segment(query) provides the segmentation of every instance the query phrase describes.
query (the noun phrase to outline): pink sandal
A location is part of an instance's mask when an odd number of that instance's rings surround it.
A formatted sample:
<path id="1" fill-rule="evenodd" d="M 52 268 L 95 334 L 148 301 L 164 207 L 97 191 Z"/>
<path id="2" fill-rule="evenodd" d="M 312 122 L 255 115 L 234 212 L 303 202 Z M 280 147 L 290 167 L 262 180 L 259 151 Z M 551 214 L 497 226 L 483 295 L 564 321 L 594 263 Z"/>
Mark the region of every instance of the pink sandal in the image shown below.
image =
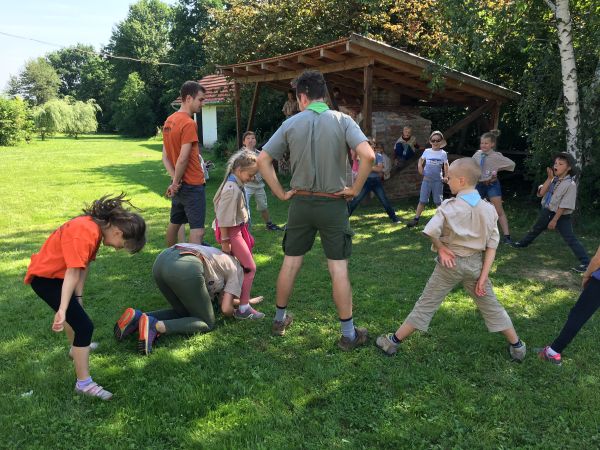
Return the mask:
<path id="1" fill-rule="evenodd" d="M 106 401 L 111 399 L 113 395 L 112 393 L 106 390 L 101 386 L 94 382 L 88 383 L 88 385 L 81 389 L 76 386 L 74 391 L 79 394 L 99 398 Z"/>

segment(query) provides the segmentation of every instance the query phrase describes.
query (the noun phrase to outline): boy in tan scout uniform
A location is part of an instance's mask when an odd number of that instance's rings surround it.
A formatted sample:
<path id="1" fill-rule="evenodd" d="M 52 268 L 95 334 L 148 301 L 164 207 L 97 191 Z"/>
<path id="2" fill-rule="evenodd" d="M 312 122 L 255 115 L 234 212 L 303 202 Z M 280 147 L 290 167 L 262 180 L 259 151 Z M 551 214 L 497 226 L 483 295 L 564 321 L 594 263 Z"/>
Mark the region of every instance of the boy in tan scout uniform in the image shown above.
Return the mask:
<path id="1" fill-rule="evenodd" d="M 573 267 L 572 270 L 579 273 L 585 272 L 590 261 L 589 256 L 584 248 L 573 232 L 571 216 L 576 206 L 577 186 L 573 178 L 573 172 L 576 168 L 574 159 L 569 153 L 558 153 L 554 159 L 553 168 L 547 167 L 547 180 L 539 186 L 537 195 L 541 198 L 541 209 L 536 222 L 528 233 L 520 241 L 512 243 L 515 248 L 524 248 L 530 245 L 539 234 L 546 230 L 557 230 L 580 262 L 578 266 Z"/>
<path id="2" fill-rule="evenodd" d="M 376 341 L 376 345 L 389 355 L 395 355 L 399 344 L 416 330 L 426 331 L 434 314 L 450 291 L 460 282 L 473 298 L 485 321 L 487 327 L 490 332 L 501 332 L 509 343 L 509 353 L 513 360 L 522 361 L 526 353 L 526 346 L 519 338 L 507 313 L 494 294 L 492 285 L 488 277 L 499 242 L 499 232 L 496 224 L 498 217 L 494 207 L 480 197 L 475 187 L 482 172 L 473 158 L 463 158 L 455 161 L 450 165 L 448 183 L 452 192 L 457 196 L 443 202 L 423 231 L 432 241 L 432 250 L 437 251 L 436 266 L 421 296 L 404 322 L 396 332 L 379 336 Z"/>

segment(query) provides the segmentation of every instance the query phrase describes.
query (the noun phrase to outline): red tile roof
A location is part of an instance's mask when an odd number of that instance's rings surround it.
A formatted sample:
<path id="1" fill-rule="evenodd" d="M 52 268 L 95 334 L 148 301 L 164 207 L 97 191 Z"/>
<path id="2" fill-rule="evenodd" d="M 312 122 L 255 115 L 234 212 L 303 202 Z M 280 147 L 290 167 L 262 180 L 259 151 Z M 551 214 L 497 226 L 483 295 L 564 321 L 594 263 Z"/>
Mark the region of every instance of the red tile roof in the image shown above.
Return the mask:
<path id="1" fill-rule="evenodd" d="M 223 75 L 208 75 L 198 81 L 206 90 L 204 102 L 205 105 L 210 104 L 216 104 L 225 102 L 232 98 L 233 92 L 233 82 L 229 82 Z M 171 103 L 175 107 L 181 104 L 181 97 L 179 97 Z"/>
<path id="2" fill-rule="evenodd" d="M 199 82 L 206 90 L 204 104 L 219 103 L 229 100 L 233 95 L 233 82 L 227 81 L 225 77 L 221 75 L 209 75 L 202 78 Z"/>

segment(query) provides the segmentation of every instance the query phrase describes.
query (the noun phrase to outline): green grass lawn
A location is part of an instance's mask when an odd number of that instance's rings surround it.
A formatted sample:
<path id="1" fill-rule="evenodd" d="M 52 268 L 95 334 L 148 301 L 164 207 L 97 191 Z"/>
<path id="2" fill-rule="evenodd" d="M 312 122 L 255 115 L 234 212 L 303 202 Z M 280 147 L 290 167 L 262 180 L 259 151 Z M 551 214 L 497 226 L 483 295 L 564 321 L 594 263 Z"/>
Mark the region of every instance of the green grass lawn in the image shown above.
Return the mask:
<path id="1" fill-rule="evenodd" d="M 540 362 L 531 351 L 523 364 L 510 363 L 503 336 L 488 333 L 470 298 L 460 289 L 453 292 L 436 314 L 429 333 L 415 335 L 403 344 L 396 358 L 386 357 L 372 344 L 376 335 L 395 330 L 412 308 L 435 265 L 428 241 L 416 230 L 393 226 L 379 205 L 358 208 L 351 221 L 356 233 L 350 266 L 357 325 L 369 327 L 371 345 L 349 354 L 336 350 L 339 326 L 332 302 L 326 263 L 319 242 L 306 258 L 289 306 L 296 320 L 285 338 L 270 337 L 276 278 L 282 258 L 281 235 L 255 226 L 257 273 L 252 294 L 266 296 L 260 308 L 269 317 L 261 322 L 246 323 L 220 317 L 213 333 L 188 337 L 164 337 L 150 358 L 137 355 L 135 339 L 117 344 L 111 330 L 123 309 L 132 305 L 148 311 L 166 306 L 151 276 L 152 263 L 163 247 L 170 202 L 162 196 L 169 181 L 162 166 L 160 142 L 89 135 L 78 140 L 58 138 L 14 148 L 0 148 L 0 318 L 0 448 L 442 448 L 594 448 L 600 445 L 600 354 L 597 350 L 600 317 L 593 317 L 565 353 L 562 368 Z M 148 225 L 148 244 L 141 253 L 133 256 L 102 247 L 86 284 L 85 303 L 95 325 L 94 338 L 101 346 L 91 359 L 92 376 L 116 395 L 111 402 L 96 401 L 73 394 L 74 374 L 64 336 L 51 332 L 52 312 L 22 281 L 30 256 L 56 227 L 79 213 L 85 202 L 124 190 L 142 210 Z M 497 294 L 529 348 L 547 344 L 559 330 L 578 295 L 580 277 L 567 270 L 577 262 L 556 233 L 545 233 L 529 249 L 519 251 L 501 246 L 492 275 Z M 520 237 L 533 222 L 538 208 L 531 199 L 515 198 L 506 201 L 514 236 Z M 579 217 L 577 230 L 590 254 L 597 248 L 598 217 Z M 287 206 L 270 197 L 270 209 L 275 222 L 285 224 Z M 206 188 L 209 206 L 222 175 L 223 163 L 219 163 Z M 412 217 L 416 201 L 395 204 L 403 218 Z M 209 207 L 207 225 L 215 217 Z M 215 242 L 210 229 L 207 240 Z"/>

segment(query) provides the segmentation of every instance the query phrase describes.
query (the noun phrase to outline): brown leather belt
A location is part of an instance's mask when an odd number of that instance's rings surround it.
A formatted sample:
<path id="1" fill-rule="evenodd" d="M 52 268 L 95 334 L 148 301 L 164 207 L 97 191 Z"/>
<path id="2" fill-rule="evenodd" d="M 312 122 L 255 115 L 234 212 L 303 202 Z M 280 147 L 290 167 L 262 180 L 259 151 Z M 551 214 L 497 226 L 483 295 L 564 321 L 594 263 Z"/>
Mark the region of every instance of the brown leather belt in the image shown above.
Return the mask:
<path id="1" fill-rule="evenodd" d="M 310 196 L 323 197 L 337 199 L 344 199 L 344 197 L 340 195 L 336 195 L 331 193 L 320 192 L 316 192 L 304 190 L 297 190 L 294 195 L 306 196 Z"/>

